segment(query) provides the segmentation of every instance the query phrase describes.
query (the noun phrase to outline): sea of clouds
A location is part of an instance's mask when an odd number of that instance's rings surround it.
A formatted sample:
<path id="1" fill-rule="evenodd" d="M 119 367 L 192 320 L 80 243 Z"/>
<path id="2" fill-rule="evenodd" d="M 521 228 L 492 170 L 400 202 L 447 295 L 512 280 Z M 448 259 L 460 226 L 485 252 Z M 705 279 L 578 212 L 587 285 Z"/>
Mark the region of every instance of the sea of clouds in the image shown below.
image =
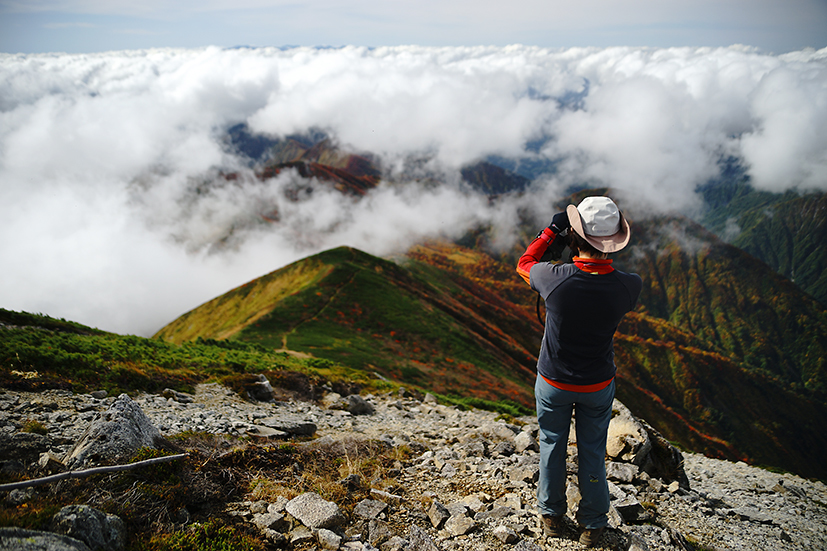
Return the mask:
<path id="1" fill-rule="evenodd" d="M 770 55 L 745 47 L 656 49 L 630 48 L 552 50 L 524 46 L 431 48 L 413 47 L 148 50 L 87 54 L 0 55 L 0 307 L 63 317 L 117 332 L 149 335 L 182 313 L 238 285 L 309 254 L 338 245 L 350 245 L 381 256 L 401 252 L 421 238 L 460 235 L 475 224 L 490 224 L 503 244 L 512 239 L 517 208 L 529 206 L 541 217 L 553 215 L 550 205 L 571 185 L 611 186 L 635 212 L 698 211 L 697 187 L 720 174 L 722 159 L 738 159 L 755 187 L 772 191 L 827 189 L 827 50 Z M 276 138 L 320 128 L 344 148 L 376 155 L 389 179 L 360 201 L 320 186 L 300 201 L 286 201 L 284 190 L 295 185 L 296 175 L 288 172 L 264 185 L 251 177 L 251 161 L 230 145 L 226 130 L 242 122 L 252 132 Z M 458 169 L 491 156 L 542 162 L 555 169 L 537 178 L 526 196 L 492 204 L 459 184 Z M 413 158 L 446 182 L 442 185 L 400 184 Z M 276 209 L 278 223 L 250 225 L 243 222 Z M 240 173 L 238 180 L 216 185 L 218 171 Z"/>

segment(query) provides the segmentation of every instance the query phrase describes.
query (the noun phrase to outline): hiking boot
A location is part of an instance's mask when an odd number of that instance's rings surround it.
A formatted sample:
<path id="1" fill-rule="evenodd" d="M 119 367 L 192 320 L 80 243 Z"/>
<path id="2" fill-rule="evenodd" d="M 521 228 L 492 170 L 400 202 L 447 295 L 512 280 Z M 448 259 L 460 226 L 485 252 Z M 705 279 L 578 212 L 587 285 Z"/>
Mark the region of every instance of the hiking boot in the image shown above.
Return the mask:
<path id="1" fill-rule="evenodd" d="M 594 547 L 600 538 L 604 530 L 604 526 L 599 528 L 591 529 L 585 529 L 581 534 L 579 541 L 581 544 L 587 547 Z"/>
<path id="2" fill-rule="evenodd" d="M 546 536 L 557 538 L 563 537 L 565 529 L 564 515 L 559 516 L 541 515 L 543 531 Z"/>

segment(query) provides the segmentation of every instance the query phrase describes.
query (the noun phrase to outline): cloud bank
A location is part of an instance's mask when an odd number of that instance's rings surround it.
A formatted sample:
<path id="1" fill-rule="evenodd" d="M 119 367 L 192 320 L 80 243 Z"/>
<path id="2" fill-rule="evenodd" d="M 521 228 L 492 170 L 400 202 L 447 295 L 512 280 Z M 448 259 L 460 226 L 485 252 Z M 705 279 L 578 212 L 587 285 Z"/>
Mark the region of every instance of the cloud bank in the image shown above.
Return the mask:
<path id="1" fill-rule="evenodd" d="M 375 254 L 392 254 L 425 237 L 459 235 L 473 224 L 490 223 L 506 242 L 520 200 L 547 216 L 543 208 L 573 184 L 609 185 L 642 210 L 689 212 L 698 205 L 695 187 L 719 175 L 721 159 L 738 158 L 757 188 L 773 191 L 827 189 L 827 50 L 792 52 L 778 57 L 739 47 L 716 49 L 548 49 L 514 46 L 465 48 L 217 49 L 128 51 L 89 55 L 0 55 L 0 263 L 3 267 L 0 306 L 67 318 L 119 332 L 148 335 L 187 310 L 235 286 L 316 251 L 345 243 Z M 383 184 L 358 202 L 320 185 L 297 201 L 286 201 L 284 192 L 299 176 L 288 171 L 264 185 L 250 176 L 249 162 L 227 145 L 227 128 L 245 122 L 252 131 L 276 138 L 321 127 L 344 147 L 377 154 L 389 178 L 402 180 L 413 157 L 443 176 L 444 185 Z M 528 197 L 492 206 L 457 183 L 458 168 L 491 156 L 545 162 L 555 170 L 536 179 Z M 248 224 L 273 209 L 279 212 L 278 224 Z M 219 171 L 235 171 L 243 177 L 216 185 Z M 233 245 L 219 249 L 207 245 L 228 234 Z"/>

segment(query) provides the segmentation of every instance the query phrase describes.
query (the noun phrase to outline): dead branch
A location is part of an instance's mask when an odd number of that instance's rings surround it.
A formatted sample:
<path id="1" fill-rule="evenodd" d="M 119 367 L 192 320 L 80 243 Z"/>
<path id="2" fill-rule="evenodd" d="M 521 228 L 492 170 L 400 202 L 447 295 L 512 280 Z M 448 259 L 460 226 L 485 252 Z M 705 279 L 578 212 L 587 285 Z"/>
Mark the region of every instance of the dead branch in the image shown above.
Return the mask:
<path id="1" fill-rule="evenodd" d="M 29 487 L 43 485 L 70 478 L 80 478 L 98 474 L 129 470 L 145 466 L 177 460 L 188 456 L 188 453 L 180 454 L 149 459 L 128 464 L 98 467 L 83 470 L 73 471 L 69 471 L 45 477 L 0 485 L 0 492 Z"/>

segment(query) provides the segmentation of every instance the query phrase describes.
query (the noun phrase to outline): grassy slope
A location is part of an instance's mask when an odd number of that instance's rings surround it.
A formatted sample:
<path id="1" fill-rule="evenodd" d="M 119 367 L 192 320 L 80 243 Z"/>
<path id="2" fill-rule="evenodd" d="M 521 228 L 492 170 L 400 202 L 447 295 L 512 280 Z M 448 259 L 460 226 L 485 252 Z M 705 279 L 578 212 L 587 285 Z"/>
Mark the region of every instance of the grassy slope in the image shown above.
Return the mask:
<path id="1" fill-rule="evenodd" d="M 274 384 L 299 372 L 303 377 L 377 385 L 376 381 L 370 381 L 364 374 L 333 363 L 295 357 L 287 353 L 268 351 L 261 347 L 241 342 L 197 339 L 180 345 L 159 340 L 104 332 L 74 323 L 43 316 L 0 309 L 0 387 L 21 390 L 39 390 L 45 388 L 61 388 L 81 393 L 104 389 L 111 395 L 141 391 L 160 392 L 167 388 L 191 392 L 197 383 L 216 381 L 241 390 L 252 374 L 265 373 Z"/>
<path id="2" fill-rule="evenodd" d="M 195 337 L 226 338 L 258 344 L 268 349 L 288 349 L 322 358 L 445 394 L 461 394 L 494 401 L 508 400 L 532 407 L 533 355 L 534 343 L 524 336 L 532 333 L 531 320 L 523 311 L 464 277 L 451 276 L 424 261 L 410 260 L 405 267 L 346 247 L 318 254 L 254 281 L 198 308 L 162 329 L 156 336 L 176 343 Z M 282 293 L 288 281 L 293 281 L 293 293 Z M 506 331 L 497 323 L 501 320 L 514 331 Z M 232 311 L 234 322 L 222 321 Z M 260 304 L 269 304 L 267 313 L 262 312 Z M 308 275 L 305 279 L 295 277 L 298 272 Z"/>

